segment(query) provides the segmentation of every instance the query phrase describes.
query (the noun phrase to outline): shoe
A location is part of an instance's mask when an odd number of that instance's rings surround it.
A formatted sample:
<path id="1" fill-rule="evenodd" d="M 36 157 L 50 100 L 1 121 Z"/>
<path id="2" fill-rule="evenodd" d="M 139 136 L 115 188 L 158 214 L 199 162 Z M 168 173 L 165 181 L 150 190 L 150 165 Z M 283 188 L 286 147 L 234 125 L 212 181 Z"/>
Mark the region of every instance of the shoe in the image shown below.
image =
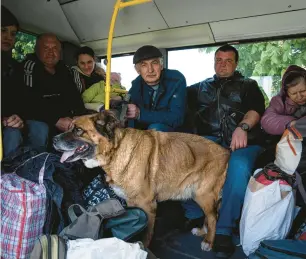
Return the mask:
<path id="1" fill-rule="evenodd" d="M 194 228 L 202 228 L 204 223 L 204 216 L 202 216 L 202 217 L 194 219 L 191 219 L 185 218 L 185 223 L 184 221 L 182 228 L 180 229 L 184 232 L 188 232 L 192 230 Z"/>
<path id="2" fill-rule="evenodd" d="M 216 234 L 214 243 L 213 250 L 215 253 L 215 257 L 218 258 L 230 258 L 235 251 L 235 247 L 232 241 L 232 237 L 228 235 L 224 235 Z"/>

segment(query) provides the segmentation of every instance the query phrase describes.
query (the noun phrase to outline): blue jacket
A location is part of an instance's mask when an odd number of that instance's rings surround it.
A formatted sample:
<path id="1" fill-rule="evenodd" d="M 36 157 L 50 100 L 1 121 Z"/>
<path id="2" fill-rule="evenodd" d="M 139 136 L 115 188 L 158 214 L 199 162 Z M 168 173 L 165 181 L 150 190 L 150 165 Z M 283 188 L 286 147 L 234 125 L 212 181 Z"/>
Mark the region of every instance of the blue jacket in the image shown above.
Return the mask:
<path id="1" fill-rule="evenodd" d="M 150 102 L 153 89 L 145 83 L 141 76 L 139 76 L 132 82 L 132 86 L 129 92 L 131 96 L 131 102 L 139 107 L 140 111 L 140 117 L 136 122 L 148 126 L 151 124 L 159 123 L 167 125 L 173 128 L 179 127 L 183 122 L 185 113 L 186 93 L 186 81 L 184 75 L 177 70 L 163 69 L 155 101 L 151 104 Z"/>

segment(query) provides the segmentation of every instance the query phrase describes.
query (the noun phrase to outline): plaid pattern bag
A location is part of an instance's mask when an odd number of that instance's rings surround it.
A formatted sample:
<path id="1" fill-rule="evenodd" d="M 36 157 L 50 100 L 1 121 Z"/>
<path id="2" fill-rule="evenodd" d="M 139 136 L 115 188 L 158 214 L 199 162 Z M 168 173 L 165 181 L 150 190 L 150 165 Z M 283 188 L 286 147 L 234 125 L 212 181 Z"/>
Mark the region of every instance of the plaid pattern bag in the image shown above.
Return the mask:
<path id="1" fill-rule="evenodd" d="M 119 200 L 119 201 L 123 207 L 126 207 L 127 205 L 125 200 L 117 196 L 111 187 L 106 183 L 105 179 L 105 175 L 98 174 L 92 181 L 84 190 L 83 192 L 83 196 L 85 205 L 86 210 L 87 209 L 91 206 L 94 206 L 100 203 L 105 200 L 112 198 Z"/>
<path id="2" fill-rule="evenodd" d="M 5 174 L 1 176 L 1 258 L 8 259 L 24 259 L 29 258 L 36 241 L 43 232 L 43 228 L 46 216 L 46 207 L 47 197 L 45 187 L 43 183 L 44 169 L 44 164 L 39 173 L 39 184 L 32 182 L 21 177 L 15 173 Z"/>

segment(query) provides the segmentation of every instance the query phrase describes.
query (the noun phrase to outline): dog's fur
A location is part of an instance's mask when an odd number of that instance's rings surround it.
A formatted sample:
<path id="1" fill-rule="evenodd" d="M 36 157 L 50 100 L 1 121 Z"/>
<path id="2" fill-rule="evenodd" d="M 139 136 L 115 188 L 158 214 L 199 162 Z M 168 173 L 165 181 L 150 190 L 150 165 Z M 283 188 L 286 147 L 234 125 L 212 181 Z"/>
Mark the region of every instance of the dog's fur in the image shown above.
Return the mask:
<path id="1" fill-rule="evenodd" d="M 145 210 L 148 216 L 148 226 L 145 244 L 148 245 L 152 237 L 156 211 L 157 201 L 172 200 L 186 200 L 192 198 L 198 203 L 205 213 L 207 220 L 207 233 L 201 245 L 202 249 L 207 251 L 211 249 L 214 241 L 216 227 L 217 205 L 220 192 L 225 180 L 229 155 L 229 151 L 209 140 L 196 135 L 180 133 L 167 133 L 150 130 L 145 131 L 128 128 L 122 128 L 114 113 L 110 111 L 105 111 L 99 114 L 80 117 L 74 121 L 75 127 L 72 131 L 60 134 L 54 138 L 54 147 L 58 150 L 63 151 L 62 161 L 66 160 L 70 162 L 82 159 L 87 167 L 101 166 L 107 174 L 107 178 L 117 194 L 126 199 L 129 206 L 137 206 Z M 204 228 L 192 231 L 196 234 L 203 233 Z"/>

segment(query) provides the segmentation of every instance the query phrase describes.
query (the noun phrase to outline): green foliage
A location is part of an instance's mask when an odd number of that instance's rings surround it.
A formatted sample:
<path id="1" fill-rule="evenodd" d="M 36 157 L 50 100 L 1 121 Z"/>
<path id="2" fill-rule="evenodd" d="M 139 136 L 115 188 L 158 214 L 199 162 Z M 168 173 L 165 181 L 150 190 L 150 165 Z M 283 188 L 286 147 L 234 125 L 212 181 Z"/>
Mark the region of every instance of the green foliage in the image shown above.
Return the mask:
<path id="1" fill-rule="evenodd" d="M 247 77 L 256 76 L 273 76 L 272 91 L 272 96 L 279 92 L 281 85 L 281 77 L 286 68 L 290 65 L 294 64 L 306 68 L 306 38 L 301 38 L 299 39 L 283 40 L 246 44 L 233 45 L 239 52 L 239 59 L 238 70 L 242 72 L 243 75 Z M 214 52 L 218 47 L 210 47 L 199 50 L 208 53 Z"/>
<path id="2" fill-rule="evenodd" d="M 34 51 L 34 49 L 36 41 L 36 37 L 32 35 L 26 33 L 20 32 L 18 32 L 16 37 L 16 41 L 14 49 L 12 50 L 12 54 L 13 58 L 20 62 L 24 60 L 27 54 L 35 52 Z"/>
<path id="3" fill-rule="evenodd" d="M 267 95 L 262 87 L 263 86 L 259 86 L 260 89 L 264 97 L 265 103 L 265 107 L 267 108 L 269 104 L 270 101 Z"/>

